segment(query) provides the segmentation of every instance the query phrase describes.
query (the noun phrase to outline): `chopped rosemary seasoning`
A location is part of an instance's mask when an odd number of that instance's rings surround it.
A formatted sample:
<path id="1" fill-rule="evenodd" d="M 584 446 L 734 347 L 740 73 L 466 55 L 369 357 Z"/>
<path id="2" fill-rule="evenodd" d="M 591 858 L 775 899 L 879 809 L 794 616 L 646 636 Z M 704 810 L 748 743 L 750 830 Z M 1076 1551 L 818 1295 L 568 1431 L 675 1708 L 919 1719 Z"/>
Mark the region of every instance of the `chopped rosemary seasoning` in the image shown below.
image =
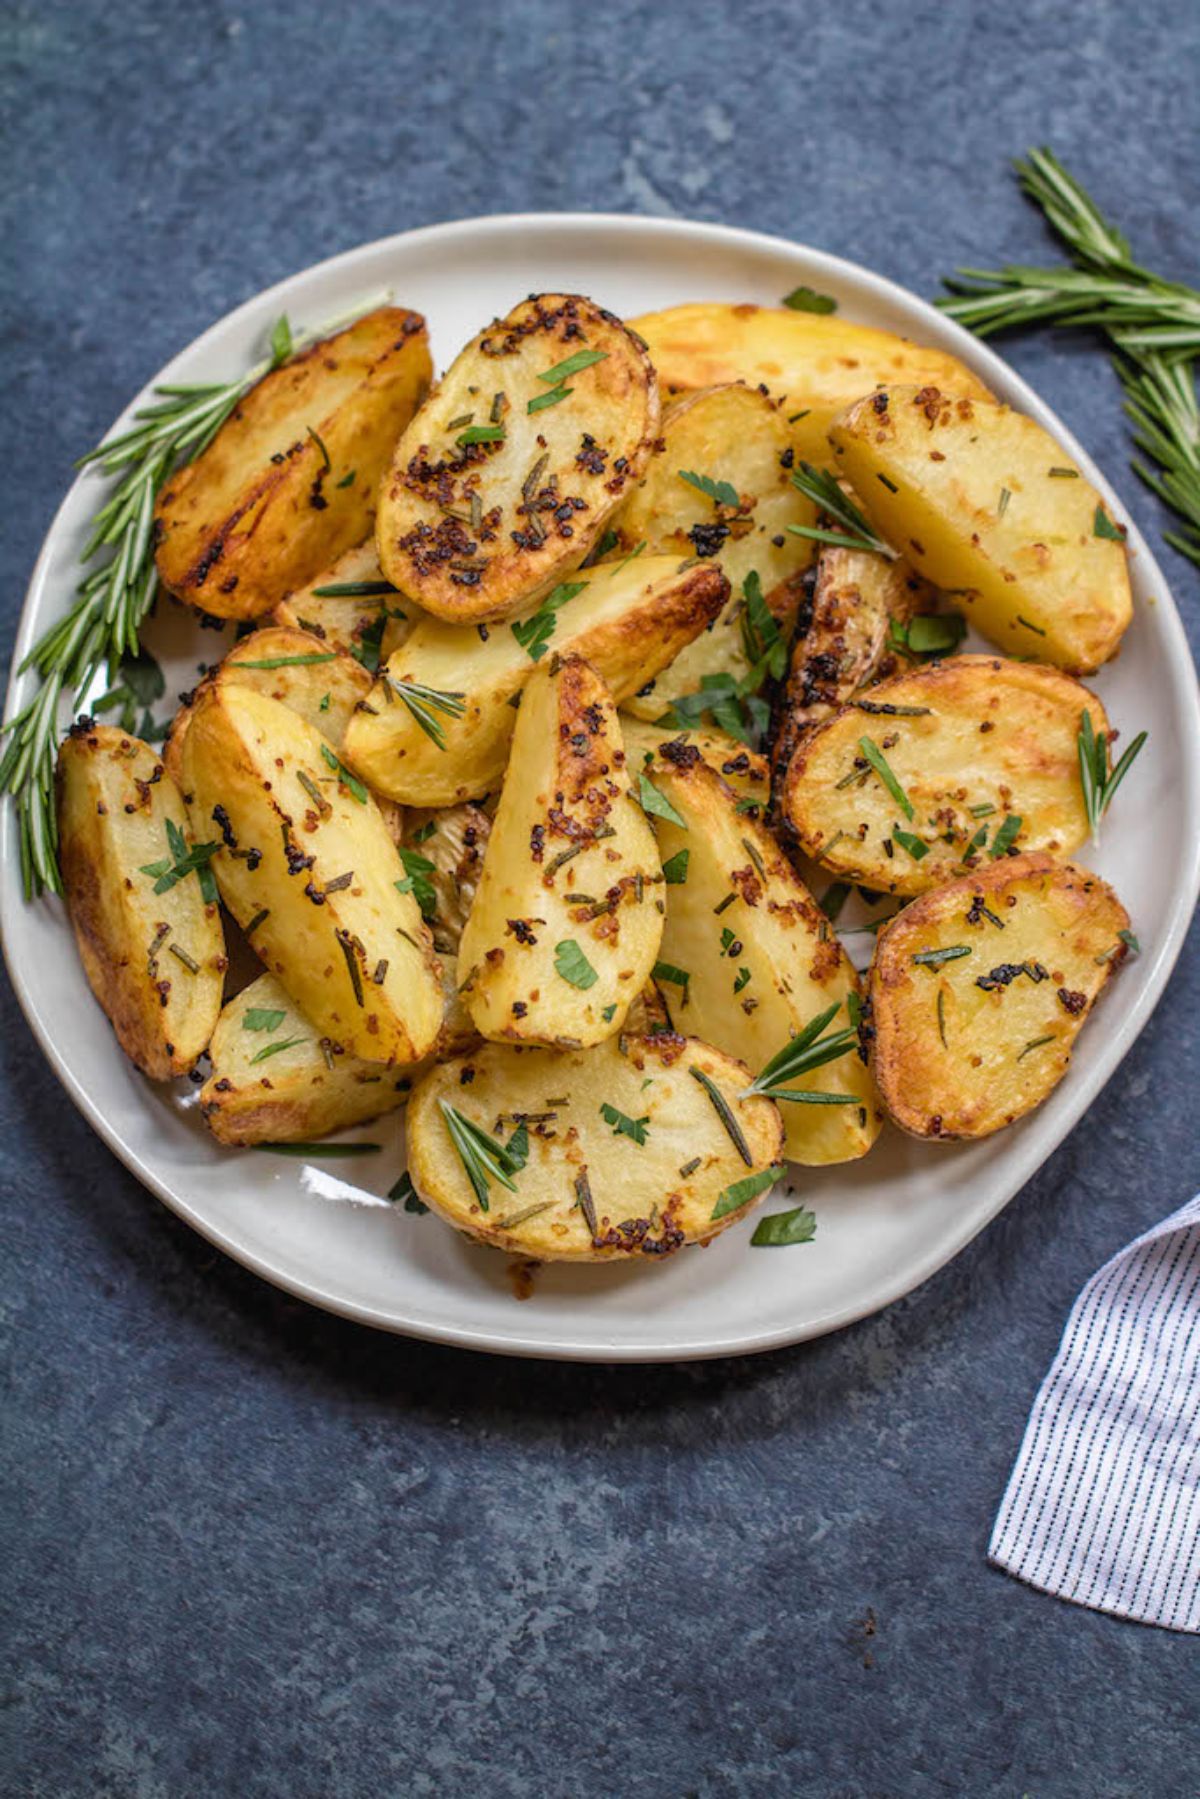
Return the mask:
<path id="1" fill-rule="evenodd" d="M 183 949 L 178 944 L 172 943 L 167 946 L 168 950 L 190 973 L 197 975 L 200 971 L 199 964 Z"/>
<path id="2" fill-rule="evenodd" d="M 248 939 L 270 915 L 270 908 L 264 908 L 256 912 L 244 929 L 244 934 Z"/>
<path id="3" fill-rule="evenodd" d="M 914 820 L 914 811 L 905 791 L 878 745 L 870 737 L 864 736 L 859 739 L 859 750 L 875 771 L 892 797 L 910 822 Z"/>
<path id="4" fill-rule="evenodd" d="M 330 769 L 338 775 L 339 781 L 343 784 L 358 803 L 366 805 L 368 801 L 367 787 L 346 766 L 327 744 L 321 744 L 321 757 Z"/>
<path id="5" fill-rule="evenodd" d="M 357 952 L 358 947 L 356 939 L 346 932 L 338 930 L 336 936 L 346 962 L 356 1001 L 360 1008 L 364 1006 L 364 992 Z"/>
<path id="6" fill-rule="evenodd" d="M 993 859 L 998 859 L 1007 854 L 1019 833 L 1023 823 L 1023 816 L 1008 814 L 997 829 L 987 854 Z"/>
<path id="7" fill-rule="evenodd" d="M 945 1015 L 944 1002 L 945 998 L 944 989 L 939 986 L 937 994 L 937 1019 L 940 1039 L 944 1048 L 948 1048 L 945 1026 Z"/>
<path id="8" fill-rule="evenodd" d="M 597 1216 L 586 1168 L 580 1170 L 575 1180 L 576 1204 L 582 1213 L 590 1236 L 595 1239 L 597 1232 Z"/>
<path id="9" fill-rule="evenodd" d="M 317 809 L 319 814 L 324 817 L 330 814 L 332 810 L 330 802 L 307 773 L 303 770 L 297 770 L 297 778 Z"/>
<path id="10" fill-rule="evenodd" d="M 1002 518 L 1007 510 L 1011 499 L 1011 493 L 1008 488 L 1002 486 L 1000 490 L 997 507 L 997 519 Z"/>
<path id="11" fill-rule="evenodd" d="M 267 1059 L 284 1050 L 306 1043 L 311 1040 L 301 1037 L 292 1037 L 267 1044 L 250 1058 L 250 1066 Z"/>
<path id="12" fill-rule="evenodd" d="M 557 386 L 571 376 L 599 362 L 608 358 L 609 352 L 584 349 L 576 352 L 560 363 L 538 375 L 538 379 L 549 386 Z"/>
<path id="13" fill-rule="evenodd" d="M 250 1146 L 257 1150 L 269 1153 L 292 1156 L 314 1156 L 322 1158 L 349 1157 L 380 1152 L 383 1146 L 374 1142 L 297 1142 L 261 1143 Z"/>
<path id="14" fill-rule="evenodd" d="M 394 594 L 399 591 L 388 580 L 375 580 L 373 581 L 353 581 L 329 584 L 312 590 L 313 597 L 373 597 Z"/>
<path id="15" fill-rule="evenodd" d="M 694 1066 L 688 1072 L 706 1091 L 726 1132 L 742 1160 L 749 1166 L 753 1166 L 753 1158 L 745 1137 L 725 1097 L 707 1073 Z"/>
<path id="16" fill-rule="evenodd" d="M 1047 635 L 1046 631 L 1040 627 L 1032 623 L 1020 615 L 1017 615 L 1016 622 L 1031 632 L 1039 636 L 1044 637 Z"/>
<path id="17" fill-rule="evenodd" d="M 892 833 L 893 840 L 897 843 L 916 861 L 922 860 L 929 853 L 929 846 L 918 837 L 895 826 Z"/>
<path id="18" fill-rule="evenodd" d="M 350 886 L 355 878 L 352 870 L 343 873 L 328 881 L 325 885 L 324 890 L 326 894 L 342 891 Z"/>
<path id="19" fill-rule="evenodd" d="M 232 665 L 239 669 L 262 670 L 271 670 L 293 666 L 311 666 L 336 660 L 336 652 L 310 653 L 251 660 L 234 657 Z"/>
<path id="20" fill-rule="evenodd" d="M 565 386 L 557 386 L 545 393 L 537 395 L 527 403 L 527 414 L 534 414 L 555 405 L 572 394 L 575 390 Z"/>
<path id="21" fill-rule="evenodd" d="M 459 434 L 455 441 L 458 447 L 464 448 L 479 444 L 486 444 L 504 441 L 506 434 L 504 424 L 471 425 Z"/>
<path id="22" fill-rule="evenodd" d="M 953 945 L 943 948 L 936 948 L 913 954 L 911 960 L 916 965 L 932 967 L 936 968 L 944 963 L 972 954 L 971 946 L 964 945 Z"/>
<path id="23" fill-rule="evenodd" d="M 1021 1050 L 1016 1058 L 1019 1063 L 1029 1052 L 1056 1040 L 1054 1034 L 1048 1034 L 1028 1041 Z"/>

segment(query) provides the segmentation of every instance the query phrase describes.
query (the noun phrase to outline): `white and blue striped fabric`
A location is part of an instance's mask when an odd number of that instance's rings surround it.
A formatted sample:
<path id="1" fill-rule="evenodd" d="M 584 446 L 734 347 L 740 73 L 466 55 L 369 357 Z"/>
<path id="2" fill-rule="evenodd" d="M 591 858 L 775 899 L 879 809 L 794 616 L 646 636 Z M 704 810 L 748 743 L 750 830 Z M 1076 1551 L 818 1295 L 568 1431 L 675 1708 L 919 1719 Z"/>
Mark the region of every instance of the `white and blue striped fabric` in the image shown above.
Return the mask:
<path id="1" fill-rule="evenodd" d="M 990 1543 L 989 1560 L 1039 1589 L 1086 1607 L 1181 1631 L 1200 1633 L 1200 1201 L 1199 1196 L 1116 1255 L 1090 1280 L 1075 1304 L 1054 1363 L 1036 1400 Z"/>

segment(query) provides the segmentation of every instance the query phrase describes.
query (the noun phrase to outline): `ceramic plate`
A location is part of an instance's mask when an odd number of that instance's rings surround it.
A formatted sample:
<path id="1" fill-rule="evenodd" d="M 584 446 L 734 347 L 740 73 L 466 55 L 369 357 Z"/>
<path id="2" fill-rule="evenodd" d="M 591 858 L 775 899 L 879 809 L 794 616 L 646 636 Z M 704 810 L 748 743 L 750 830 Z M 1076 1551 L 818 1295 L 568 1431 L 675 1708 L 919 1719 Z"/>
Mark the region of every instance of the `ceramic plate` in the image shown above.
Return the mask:
<path id="1" fill-rule="evenodd" d="M 819 1218 L 812 1245 L 773 1253 L 749 1248 L 750 1221 L 662 1265 L 543 1269 L 521 1303 L 505 1256 L 470 1245 L 431 1216 L 408 1215 L 383 1199 L 403 1165 L 401 1113 L 357 1134 L 383 1144 L 383 1153 L 323 1163 L 218 1149 L 198 1119 L 194 1087 L 153 1088 L 126 1063 L 87 988 L 60 905 L 23 902 L 12 808 L 0 818 L 0 919 L 13 986 L 52 1067 L 96 1131 L 143 1183 L 217 1246 L 260 1274 L 310 1301 L 371 1325 L 488 1351 L 593 1360 L 648 1361 L 749 1353 L 816 1336 L 875 1311 L 908 1292 L 958 1252 L 1023 1185 L 1084 1113 L 1145 1025 L 1181 946 L 1200 876 L 1200 712 L 1186 639 L 1161 574 L 1135 527 L 1130 532 L 1136 615 L 1119 660 L 1094 682 L 1124 740 L 1144 724 L 1152 731 L 1136 773 L 1116 803 L 1120 821 L 1089 858 L 1127 903 L 1143 948 L 1114 981 L 1059 1090 L 1028 1120 L 977 1145 L 930 1147 L 888 1131 L 863 1163 L 795 1176 L 794 1188 Z M 531 215 L 472 220 L 405 234 L 354 250 L 291 278 L 239 308 L 174 360 L 158 380 L 232 378 L 249 366 L 281 310 L 300 326 L 336 317 L 383 288 L 427 316 L 439 369 L 486 320 L 533 290 L 583 291 L 624 317 L 697 298 L 773 303 L 800 282 L 836 296 L 844 316 L 947 348 L 975 369 L 992 390 L 1052 431 L 1117 508 L 1124 510 L 1078 444 L 1033 391 L 975 339 L 899 287 L 847 262 L 772 238 L 701 224 L 598 215 Z M 55 520 L 32 577 L 15 662 L 69 602 L 98 477 L 78 479 Z M 168 694 L 194 685 L 198 663 L 217 660 L 220 641 L 168 604 L 146 638 L 168 670 Z M 25 702 L 27 683 L 16 681 L 9 707 Z"/>

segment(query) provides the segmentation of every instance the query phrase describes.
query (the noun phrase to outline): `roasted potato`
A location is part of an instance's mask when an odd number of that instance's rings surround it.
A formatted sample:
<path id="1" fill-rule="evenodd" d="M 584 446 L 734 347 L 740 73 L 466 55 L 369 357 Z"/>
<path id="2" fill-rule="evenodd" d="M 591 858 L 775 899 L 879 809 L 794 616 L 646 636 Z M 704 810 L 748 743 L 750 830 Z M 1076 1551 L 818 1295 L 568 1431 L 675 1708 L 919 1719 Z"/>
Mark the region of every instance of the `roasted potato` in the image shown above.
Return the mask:
<path id="1" fill-rule="evenodd" d="M 269 626 L 240 639 L 197 691 L 233 682 L 253 688 L 282 703 L 316 728 L 336 748 L 340 748 L 348 722 L 359 702 L 371 691 L 372 678 L 361 664 L 308 633 L 288 627 Z M 182 785 L 183 745 L 198 695 L 194 693 L 175 716 L 164 749 L 164 761 L 173 778 Z"/>
<path id="2" fill-rule="evenodd" d="M 460 354 L 400 438 L 380 495 L 376 542 L 386 577 L 428 611 L 453 624 L 511 617 L 551 590 L 586 557 L 621 498 L 641 472 L 657 435 L 660 416 L 655 373 L 645 353 L 616 318 L 580 296 L 552 294 L 531 297 L 478 335 Z"/>
<path id="3" fill-rule="evenodd" d="M 650 975 L 663 931 L 663 880 L 654 834 L 631 788 L 615 707 L 602 681 L 583 659 L 551 656 L 539 667 L 524 690 L 507 771 L 475 897 L 459 944 L 460 978 L 467 1009 L 482 1036 L 493 1040 L 575 1048 L 593 1045 L 621 1029 L 630 1005 Z"/>
<path id="4" fill-rule="evenodd" d="M 942 1140 L 983 1137 L 1022 1116 L 1046 1098 L 1067 1070 L 1073 1041 L 1099 994 L 1127 953 L 1128 914 L 1109 887 L 1095 875 L 1041 853 L 1006 860 L 940 887 L 909 905 L 878 935 L 862 1029 L 881 1097 L 895 1122 L 914 1136 Z"/>
<path id="5" fill-rule="evenodd" d="M 443 1013 L 437 961 L 412 891 L 398 891 L 405 877 L 398 853 L 373 799 L 314 728 L 281 703 L 239 683 L 217 684 L 199 697 L 184 743 L 185 786 L 194 818 L 212 821 L 223 842 L 212 863 L 224 902 L 253 941 L 255 949 L 322 1036 L 347 1053 L 383 1064 L 415 1062 L 434 1046 Z"/>
<path id="6" fill-rule="evenodd" d="M 471 802 L 443 809 L 418 808 L 406 810 L 401 855 L 413 891 L 431 928 L 438 955 L 455 954 L 477 890 L 492 823 L 489 813 Z"/>
<path id="7" fill-rule="evenodd" d="M 409 1170 L 418 1193 L 449 1222 L 480 1241 L 541 1260 L 608 1261 L 637 1256 L 657 1259 L 691 1242 L 706 1242 L 746 1215 L 769 1185 L 782 1151 L 783 1127 L 773 1102 L 741 1097 L 749 1078 L 743 1065 L 702 1043 L 666 1033 L 644 1037 L 618 1036 L 590 1049 L 564 1052 L 491 1044 L 430 1071 L 413 1090 L 407 1116 Z M 471 1180 L 457 1144 L 463 1141 L 463 1122 L 499 1143 L 504 1180 L 479 1176 L 482 1192 Z M 712 1095 L 714 1090 L 738 1137 L 736 1145 Z"/>
<path id="8" fill-rule="evenodd" d="M 202 884 L 206 876 L 187 863 L 194 846 L 182 797 L 153 748 L 118 729 L 83 718 L 59 747 L 56 792 L 60 866 L 66 905 L 87 979 L 127 1056 L 151 1079 L 163 1081 L 185 1073 L 207 1046 L 220 1011 L 226 961 L 217 899 L 205 900 Z"/>
<path id="9" fill-rule="evenodd" d="M 268 373 L 240 402 L 203 454 L 168 478 L 156 505 L 156 565 L 165 588 L 207 613 L 224 618 L 259 618 L 372 531 L 378 485 L 397 440 L 429 388 L 431 363 L 423 318 L 402 308 L 386 307 L 374 312 Z"/>
<path id="10" fill-rule="evenodd" d="M 1093 671 L 1115 654 L 1133 613 L 1124 540 L 1099 495 L 1053 438 L 1031 419 L 976 395 L 966 396 L 947 385 L 887 388 L 838 416 L 829 429 L 839 471 L 849 479 L 872 523 L 921 575 L 954 594 L 972 623 L 1003 650 L 1081 673 Z"/>
<path id="11" fill-rule="evenodd" d="M 833 1004 L 840 1010 L 828 1029 L 847 1030 L 859 980 L 830 927 L 771 834 L 738 808 L 734 796 L 692 746 L 667 744 L 648 776 L 679 822 L 660 816 L 656 820 L 667 885 L 667 915 L 656 975 L 676 1029 L 693 1030 L 758 1073 L 792 1037 Z M 880 1114 L 870 1075 L 850 1048 L 840 1058 L 787 1082 L 788 1089 L 837 1094 L 838 1103 L 783 1101 L 787 1159 L 808 1165 L 835 1163 L 864 1155 L 880 1131 Z"/>
<path id="12" fill-rule="evenodd" d="M 665 742 L 680 742 L 694 746 L 709 766 L 715 769 L 740 800 L 748 801 L 765 812 L 769 797 L 770 773 L 766 758 L 723 731 L 705 726 L 677 730 L 646 723 L 622 711 L 620 723 L 630 769 L 635 775 L 661 752 Z"/>
<path id="13" fill-rule="evenodd" d="M 419 618 L 419 608 L 399 594 L 381 572 L 374 537 L 348 551 L 306 585 L 287 594 L 273 611 L 274 622 L 314 634 L 329 646 L 354 657 L 372 673 L 403 643 Z"/>
<path id="14" fill-rule="evenodd" d="M 345 742 L 346 758 L 375 791 L 416 806 L 446 806 L 483 795 L 500 786 L 521 694 L 545 647 L 590 661 L 619 703 L 652 677 L 717 616 L 728 595 L 728 583 L 719 569 L 704 565 L 682 568 L 673 557 L 641 557 L 576 571 L 564 592 L 571 595 L 561 605 L 540 607 L 516 621 L 481 628 L 449 625 L 433 618 L 423 620 L 390 661 L 368 700 L 352 719 Z M 441 706 L 414 697 L 437 733 L 423 727 L 404 695 L 409 683 L 441 696 Z"/>
<path id="15" fill-rule="evenodd" d="M 1068 854 L 1086 840 L 1089 826 L 1079 777 L 1077 737 L 1085 710 L 1097 733 L 1109 728 L 1099 700 L 1059 670 L 983 655 L 963 655 L 881 682 L 800 740 L 779 797 L 781 813 L 803 850 L 826 868 L 879 891 L 911 895 L 924 892 L 984 861 L 1020 849 Z"/>
<path id="16" fill-rule="evenodd" d="M 793 428 L 796 454 L 819 465 L 831 461 L 826 432 L 833 418 L 848 405 L 886 382 L 934 383 L 971 397 L 988 398 L 988 389 L 954 356 L 833 315 L 816 315 L 780 307 L 700 302 L 640 316 L 629 324 L 647 344 L 666 398 L 736 380 L 755 388 L 761 384 L 780 402 Z"/>

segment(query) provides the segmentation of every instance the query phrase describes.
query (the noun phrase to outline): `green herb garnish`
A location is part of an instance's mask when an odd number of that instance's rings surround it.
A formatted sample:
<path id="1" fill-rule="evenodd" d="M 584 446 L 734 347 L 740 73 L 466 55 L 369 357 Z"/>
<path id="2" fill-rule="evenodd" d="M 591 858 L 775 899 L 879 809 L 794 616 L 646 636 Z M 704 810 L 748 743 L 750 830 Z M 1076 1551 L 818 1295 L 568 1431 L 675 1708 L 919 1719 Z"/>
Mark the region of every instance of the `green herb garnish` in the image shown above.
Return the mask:
<path id="1" fill-rule="evenodd" d="M 916 861 L 922 860 L 929 852 L 929 846 L 918 837 L 911 833 L 904 831 L 898 826 L 893 826 L 892 839 L 901 846 Z"/>
<path id="2" fill-rule="evenodd" d="M 428 922 L 433 920 L 437 913 L 437 896 L 435 886 L 428 878 L 436 869 L 435 863 L 414 850 L 401 847 L 399 853 L 405 872 L 405 879 L 394 883 L 395 889 L 402 894 L 411 893 L 418 905 L 423 918 Z"/>
<path id="3" fill-rule="evenodd" d="M 456 1151 L 482 1211 L 489 1211 L 489 1185 L 494 1180 L 512 1192 L 517 1190 L 511 1176 L 519 1170 L 508 1149 L 445 1100 L 439 1099 L 439 1104 L 452 1144 Z"/>
<path id="4" fill-rule="evenodd" d="M 838 303 L 836 299 L 802 284 L 794 289 L 783 298 L 782 304 L 789 309 L 818 314 L 830 314 L 837 311 Z"/>
<path id="5" fill-rule="evenodd" d="M 507 431 L 503 424 L 486 424 L 469 427 L 458 435 L 455 441 L 458 447 L 464 448 L 479 444 L 487 444 L 504 441 Z"/>
<path id="6" fill-rule="evenodd" d="M 661 865 L 665 884 L 685 884 L 687 877 L 687 872 L 690 853 L 689 849 L 683 848 Z"/>
<path id="7" fill-rule="evenodd" d="M 405 1171 L 392 1186 L 387 1195 L 388 1200 L 395 1202 L 403 1202 L 404 1210 L 415 1215 L 426 1215 L 430 1208 L 421 1200 L 417 1194 L 409 1173 Z"/>
<path id="8" fill-rule="evenodd" d="M 1077 740 L 1079 766 L 1085 809 L 1092 838 L 1098 841 L 1100 824 L 1108 809 L 1116 792 L 1147 739 L 1147 731 L 1140 732 L 1129 745 L 1116 764 L 1110 768 L 1110 750 L 1111 734 L 1095 732 L 1090 713 L 1086 710 L 1082 713 Z"/>
<path id="9" fill-rule="evenodd" d="M 647 1128 L 649 1121 L 649 1114 L 635 1120 L 605 1101 L 599 1109 L 604 1120 L 613 1127 L 613 1135 L 625 1135 L 640 1146 L 645 1144 L 647 1137 Z"/>
<path id="10" fill-rule="evenodd" d="M 749 1166 L 753 1166 L 753 1158 L 745 1137 L 728 1101 L 708 1074 L 694 1065 L 689 1071 L 691 1075 L 706 1091 L 722 1125 L 742 1160 Z"/>
<path id="11" fill-rule="evenodd" d="M 686 993 L 690 980 L 689 972 L 672 964 L 662 961 L 657 961 L 651 971 L 652 979 L 681 987 Z"/>
<path id="12" fill-rule="evenodd" d="M 379 1153 L 383 1146 L 374 1142 L 334 1143 L 294 1141 L 296 1142 L 261 1143 L 250 1146 L 262 1152 L 291 1156 L 312 1156 L 324 1159 Z"/>
<path id="13" fill-rule="evenodd" d="M 301 1037 L 294 1037 L 267 1044 L 250 1058 L 250 1065 L 258 1063 L 286 1049 L 306 1043 L 311 1040 Z"/>
<path id="14" fill-rule="evenodd" d="M 584 349 L 575 353 L 562 362 L 538 375 L 539 380 L 551 386 L 558 385 L 573 375 L 600 361 L 608 358 L 609 352 Z"/>
<path id="15" fill-rule="evenodd" d="M 311 590 L 314 597 L 374 597 L 394 594 L 399 591 L 390 582 L 381 579 L 343 582 L 330 584 Z"/>
<path id="16" fill-rule="evenodd" d="M 534 414 L 557 404 L 574 392 L 573 388 L 562 386 L 557 386 L 546 393 L 537 395 L 527 403 L 527 414 Z"/>
<path id="17" fill-rule="evenodd" d="M 387 674 L 385 678 L 385 692 L 395 694 L 404 704 L 418 725 L 440 750 L 446 750 L 444 731 L 435 714 L 439 713 L 455 719 L 461 718 L 466 711 L 464 693 L 437 690 Z"/>
<path id="18" fill-rule="evenodd" d="M 242 1030 L 257 1032 L 263 1031 L 270 1033 L 276 1030 L 286 1017 L 286 1013 L 283 1009 L 251 1008 L 244 1013 L 242 1021 Z"/>
<path id="19" fill-rule="evenodd" d="M 692 471 L 678 470 L 678 477 L 702 493 L 716 504 L 736 508 L 741 504 L 737 490 L 727 481 L 717 479 Z"/>
<path id="20" fill-rule="evenodd" d="M 813 1211 L 799 1207 L 788 1211 L 767 1215 L 759 1220 L 750 1239 L 752 1247 L 781 1247 L 807 1243 L 814 1239 L 816 1231 L 816 1219 Z"/>
<path id="21" fill-rule="evenodd" d="M 947 962 L 972 954 L 971 946 L 954 945 L 949 947 L 928 950 L 913 954 L 911 960 L 917 965 L 937 968 Z"/>
<path id="22" fill-rule="evenodd" d="M 336 660 L 336 652 L 323 652 L 274 657 L 257 660 L 249 660 L 234 656 L 231 660 L 231 665 L 241 669 L 260 670 L 272 670 L 292 666 L 309 666 Z"/>
<path id="23" fill-rule="evenodd" d="M 514 638 L 524 648 L 535 663 L 544 655 L 555 630 L 558 610 L 584 590 L 587 582 L 561 582 L 528 618 L 512 622 L 510 626 Z"/>
<path id="24" fill-rule="evenodd" d="M 598 979 L 597 973 L 576 941 L 569 939 L 557 943 L 555 949 L 555 968 L 557 973 L 572 986 L 582 990 L 590 989 Z"/>
<path id="25" fill-rule="evenodd" d="M 1093 535 L 1098 538 L 1124 543 L 1125 535 L 1121 528 L 1112 522 L 1105 511 L 1102 504 L 1098 504 L 1095 509 L 1093 524 Z"/>
<path id="26" fill-rule="evenodd" d="M 914 811 L 905 791 L 878 745 L 868 737 L 864 736 L 859 739 L 859 750 L 875 771 L 910 823 L 914 818 Z"/>
<path id="27" fill-rule="evenodd" d="M 368 792 L 364 784 L 346 766 L 327 744 L 321 744 L 321 756 L 325 763 L 337 776 L 357 802 L 364 805 L 368 802 Z"/>
<path id="28" fill-rule="evenodd" d="M 802 460 L 792 476 L 792 484 L 841 527 L 841 532 L 792 524 L 787 527 L 791 533 L 836 546 L 861 549 L 895 560 L 896 552 L 875 533 L 864 515 L 846 496 L 833 475 Z"/>
<path id="29" fill-rule="evenodd" d="M 784 1044 L 769 1060 L 741 1097 L 757 1094 L 776 1099 L 798 1100 L 802 1103 L 815 1103 L 810 1093 L 788 1091 L 788 1084 L 806 1074 L 849 1053 L 857 1044 L 857 1031 L 853 1028 L 842 1028 L 827 1038 L 823 1035 L 837 1014 L 841 1002 L 836 1002 L 827 1009 L 814 1017 Z"/>
<path id="30" fill-rule="evenodd" d="M 785 1164 L 777 1164 L 732 1183 L 721 1192 L 710 1216 L 712 1222 L 741 1208 L 773 1186 L 785 1171 Z"/>
<path id="31" fill-rule="evenodd" d="M 1022 815 L 1007 815 L 998 828 L 988 851 L 990 857 L 995 860 L 1006 855 L 1019 833 L 1023 823 Z"/>
<path id="32" fill-rule="evenodd" d="M 651 782 L 644 772 L 638 772 L 638 789 L 641 806 L 645 812 L 659 817 L 684 829 L 688 828 L 685 821 L 667 799 Z"/>
<path id="33" fill-rule="evenodd" d="M 154 892 L 157 896 L 168 891 L 191 873 L 196 873 L 205 905 L 217 902 L 218 895 L 214 877 L 208 865 L 212 857 L 222 846 L 217 842 L 195 844 L 189 849 L 183 833 L 175 822 L 167 818 L 165 827 L 170 856 L 157 862 L 141 866 L 139 871 L 155 880 Z"/>

